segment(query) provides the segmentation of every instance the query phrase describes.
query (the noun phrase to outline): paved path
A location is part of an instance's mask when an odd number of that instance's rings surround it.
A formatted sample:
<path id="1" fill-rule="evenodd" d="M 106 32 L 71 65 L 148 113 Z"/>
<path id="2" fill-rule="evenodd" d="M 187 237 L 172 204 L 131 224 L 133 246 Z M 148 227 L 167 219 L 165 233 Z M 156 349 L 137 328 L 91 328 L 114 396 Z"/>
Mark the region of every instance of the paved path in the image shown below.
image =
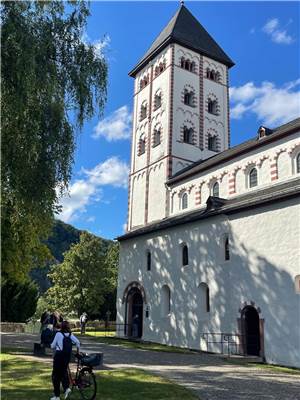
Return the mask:
<path id="1" fill-rule="evenodd" d="M 300 400 L 300 375 L 280 373 L 265 369 L 232 364 L 217 356 L 202 353 L 196 354 L 168 353 L 126 348 L 119 346 L 96 343 L 92 340 L 82 339 L 84 351 L 91 352 L 99 351 L 104 353 L 104 362 L 106 368 L 126 368 L 130 367 L 141 368 L 153 373 L 161 375 L 195 391 L 201 400 Z M 35 335 L 23 334 L 4 334 L 2 338 L 2 346 L 16 346 L 32 348 L 32 342 L 37 340 Z"/>

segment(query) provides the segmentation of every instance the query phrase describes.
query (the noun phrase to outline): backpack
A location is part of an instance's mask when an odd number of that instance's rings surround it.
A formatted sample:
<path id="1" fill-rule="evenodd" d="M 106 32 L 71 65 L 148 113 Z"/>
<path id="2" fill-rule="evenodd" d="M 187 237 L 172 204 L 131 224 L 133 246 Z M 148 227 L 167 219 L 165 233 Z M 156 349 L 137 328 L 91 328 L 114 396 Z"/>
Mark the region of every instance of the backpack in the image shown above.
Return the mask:
<path id="1" fill-rule="evenodd" d="M 72 349 L 73 342 L 72 341 L 70 336 L 72 335 L 70 333 L 68 336 L 63 333 L 62 333 L 64 337 L 63 340 L 63 347 L 62 352 L 63 352 L 65 356 L 67 356 L 71 357 Z"/>

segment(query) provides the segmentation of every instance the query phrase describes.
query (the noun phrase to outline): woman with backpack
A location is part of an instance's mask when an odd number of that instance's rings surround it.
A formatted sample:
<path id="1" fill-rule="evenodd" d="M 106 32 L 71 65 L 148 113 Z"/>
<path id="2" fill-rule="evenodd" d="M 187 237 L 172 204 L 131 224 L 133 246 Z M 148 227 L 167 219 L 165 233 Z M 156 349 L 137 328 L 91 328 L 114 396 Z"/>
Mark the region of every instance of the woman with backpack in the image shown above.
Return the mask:
<path id="1" fill-rule="evenodd" d="M 64 390 L 65 398 L 66 400 L 71 392 L 69 385 L 68 366 L 71 358 L 72 348 L 72 344 L 76 345 L 78 351 L 80 347 L 80 342 L 71 332 L 70 326 L 68 321 L 63 321 L 61 324 L 61 330 L 57 332 L 52 343 L 51 344 L 51 348 L 55 350 L 54 358 L 53 363 L 52 380 L 54 389 L 54 396 L 50 400 L 60 400 L 60 386 L 61 382 Z"/>

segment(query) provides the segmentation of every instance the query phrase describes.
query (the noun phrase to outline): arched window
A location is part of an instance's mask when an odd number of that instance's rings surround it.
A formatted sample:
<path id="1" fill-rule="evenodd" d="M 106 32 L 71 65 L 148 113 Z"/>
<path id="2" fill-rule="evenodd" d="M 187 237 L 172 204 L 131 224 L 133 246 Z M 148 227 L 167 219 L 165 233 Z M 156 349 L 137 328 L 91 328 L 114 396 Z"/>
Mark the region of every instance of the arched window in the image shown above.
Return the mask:
<path id="1" fill-rule="evenodd" d="M 184 125 L 183 132 L 183 141 L 184 143 L 193 144 L 193 132 L 194 132 L 192 128 L 188 128 L 185 126 Z"/>
<path id="2" fill-rule="evenodd" d="M 219 197 L 219 183 L 217 182 L 215 182 L 212 188 L 212 196 L 217 197 Z"/>
<path id="3" fill-rule="evenodd" d="M 147 116 L 147 105 L 146 103 L 141 105 L 140 117 L 140 121 L 146 118 Z"/>
<path id="4" fill-rule="evenodd" d="M 183 209 L 187 209 L 188 207 L 188 195 L 189 194 L 185 193 L 182 195 L 181 204 L 181 208 Z"/>
<path id="5" fill-rule="evenodd" d="M 149 251 L 147 251 L 147 271 L 151 271 L 151 252 Z"/>
<path id="6" fill-rule="evenodd" d="M 165 68 L 165 64 L 164 63 L 160 63 L 159 66 L 159 73 L 162 73 L 163 72 Z"/>
<path id="7" fill-rule="evenodd" d="M 224 239 L 224 257 L 226 261 L 229 260 L 230 260 L 230 252 L 229 241 L 229 237 L 226 235 Z"/>
<path id="8" fill-rule="evenodd" d="M 186 105 L 193 106 L 194 94 L 192 91 L 185 90 L 184 97 L 184 104 Z"/>
<path id="9" fill-rule="evenodd" d="M 162 288 L 162 295 L 161 308 L 162 316 L 165 317 L 169 315 L 171 310 L 171 295 L 169 287 L 166 285 L 165 284 Z"/>
<path id="10" fill-rule="evenodd" d="M 252 168 L 250 172 L 249 173 L 249 187 L 251 188 L 257 186 L 258 184 L 257 172 L 256 168 Z"/>
<path id="11" fill-rule="evenodd" d="M 143 133 L 140 137 L 138 145 L 138 155 L 141 155 L 145 153 L 146 147 L 146 143 L 145 136 Z"/>
<path id="12" fill-rule="evenodd" d="M 200 292 L 200 305 L 201 311 L 202 313 L 206 313 L 210 312 L 210 297 L 209 288 L 207 284 L 202 282 L 199 286 Z"/>
<path id="13" fill-rule="evenodd" d="M 185 60 L 183 56 L 180 61 L 180 64 L 181 68 L 184 68 L 185 64 Z"/>
<path id="14" fill-rule="evenodd" d="M 185 266 L 189 264 L 188 250 L 188 246 L 186 244 L 182 246 L 182 265 Z"/>
<path id="15" fill-rule="evenodd" d="M 300 153 L 299 153 L 296 158 L 296 169 L 297 173 L 300 173 Z"/>
<path id="16" fill-rule="evenodd" d="M 153 147 L 154 147 L 158 146 L 161 142 L 161 133 L 160 128 L 156 128 L 154 129 L 153 138 Z"/>
<path id="17" fill-rule="evenodd" d="M 217 100 L 213 100 L 209 99 L 208 102 L 208 112 L 212 114 L 217 115 Z"/>
<path id="18" fill-rule="evenodd" d="M 162 98 L 161 93 L 157 93 L 156 95 L 155 93 L 154 100 L 154 110 L 155 110 L 161 107 L 161 102 Z"/>
<path id="19" fill-rule="evenodd" d="M 217 137 L 215 136 L 209 135 L 208 138 L 208 150 L 217 152 Z"/>
<path id="20" fill-rule="evenodd" d="M 195 62 L 192 62 L 190 66 L 190 70 L 191 72 L 195 72 L 195 68 L 196 66 Z"/>

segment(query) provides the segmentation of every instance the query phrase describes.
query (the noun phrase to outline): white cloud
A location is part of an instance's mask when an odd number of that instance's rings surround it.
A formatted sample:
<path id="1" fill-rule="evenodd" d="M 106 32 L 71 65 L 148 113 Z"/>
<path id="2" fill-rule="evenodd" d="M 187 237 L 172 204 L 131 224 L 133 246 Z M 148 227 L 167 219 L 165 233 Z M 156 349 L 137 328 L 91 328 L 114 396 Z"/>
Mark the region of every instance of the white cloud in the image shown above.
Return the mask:
<path id="1" fill-rule="evenodd" d="M 262 29 L 266 34 L 270 36 L 272 41 L 278 44 L 290 44 L 294 42 L 294 38 L 290 35 L 288 34 L 286 30 L 280 27 L 280 23 L 278 19 L 279 18 L 274 18 L 267 21 L 267 22 L 263 27 Z M 290 24 L 290 21 L 287 23 Z"/>
<path id="2" fill-rule="evenodd" d="M 236 119 L 240 119 L 247 113 L 254 113 L 259 121 L 270 126 L 274 126 L 282 124 L 300 116 L 300 92 L 299 87 L 300 83 L 300 79 L 287 83 L 281 87 L 277 87 L 274 83 L 268 82 L 264 82 L 259 86 L 255 86 L 253 82 L 249 82 L 242 86 L 238 87 L 233 87 L 230 89 L 231 111 L 232 118 Z"/>
<path id="3" fill-rule="evenodd" d="M 109 36 L 110 35 L 105 35 L 103 39 L 97 39 L 93 41 L 88 35 L 86 31 L 82 34 L 81 40 L 86 46 L 91 45 L 93 46 L 96 53 L 99 57 L 103 57 L 104 55 L 104 50 L 109 47 L 111 40 Z"/>
<path id="4" fill-rule="evenodd" d="M 116 110 L 111 114 L 107 117 L 100 121 L 94 129 L 94 134 L 91 136 L 94 138 L 104 137 L 108 142 L 115 141 L 125 139 L 130 139 L 131 129 L 132 116 L 127 106 L 125 105 Z"/>
<path id="5" fill-rule="evenodd" d="M 99 164 L 90 170 L 84 169 L 81 171 L 85 178 L 76 180 L 75 182 L 70 185 L 68 193 L 63 195 L 60 200 L 60 204 L 62 207 L 62 211 L 58 217 L 65 222 L 69 222 L 75 220 L 83 213 L 85 213 L 89 204 L 96 201 L 101 201 L 102 197 L 102 186 L 109 185 L 116 187 L 126 188 L 127 184 L 129 169 L 128 165 L 117 157 L 112 157 Z M 88 217 L 90 223 L 92 217 Z"/>

